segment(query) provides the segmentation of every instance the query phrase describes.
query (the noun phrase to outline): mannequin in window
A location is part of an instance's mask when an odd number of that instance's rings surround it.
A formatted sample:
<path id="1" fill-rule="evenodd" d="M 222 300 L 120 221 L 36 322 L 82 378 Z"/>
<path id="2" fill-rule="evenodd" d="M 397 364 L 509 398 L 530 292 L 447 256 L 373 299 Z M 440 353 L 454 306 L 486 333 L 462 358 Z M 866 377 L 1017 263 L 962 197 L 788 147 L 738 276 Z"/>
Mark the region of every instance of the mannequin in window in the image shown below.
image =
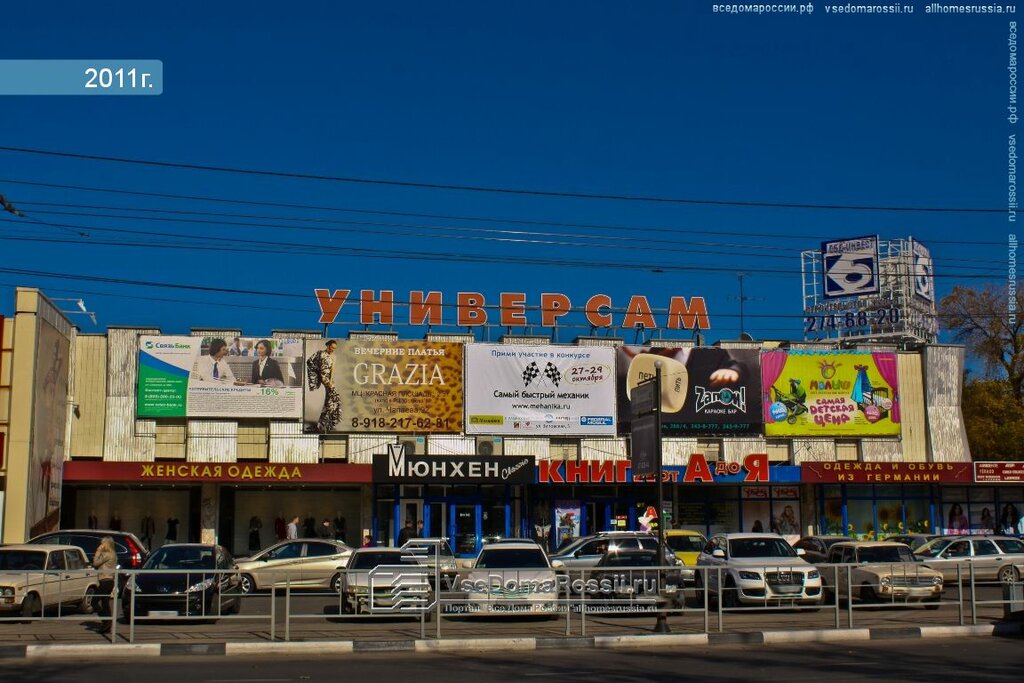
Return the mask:
<path id="1" fill-rule="evenodd" d="M 274 524 L 276 540 L 280 541 L 285 539 L 287 534 L 287 521 L 280 512 L 276 518 Z"/>
<path id="2" fill-rule="evenodd" d="M 122 523 L 121 519 L 117 510 L 115 510 L 109 521 L 109 529 L 115 531 L 122 531 Z"/>
<path id="3" fill-rule="evenodd" d="M 167 530 L 165 536 L 165 542 L 169 543 L 173 543 L 177 541 L 179 520 L 175 517 L 171 517 L 167 519 Z"/>
<path id="4" fill-rule="evenodd" d="M 152 538 L 155 534 L 156 530 L 156 525 L 155 520 L 148 511 L 145 516 L 142 518 L 140 528 L 140 539 L 148 550 L 152 550 Z"/>
<path id="5" fill-rule="evenodd" d="M 253 515 L 249 521 L 249 535 L 248 548 L 250 552 L 258 552 L 261 547 L 261 536 L 262 522 L 259 516 Z"/>
<path id="6" fill-rule="evenodd" d="M 315 517 L 307 517 L 304 521 L 303 529 L 303 533 L 305 538 L 312 538 L 316 537 L 316 529 L 317 523 Z"/>
<path id="7" fill-rule="evenodd" d="M 87 527 L 90 529 L 98 529 L 98 517 L 95 511 L 91 511 L 87 521 Z"/>

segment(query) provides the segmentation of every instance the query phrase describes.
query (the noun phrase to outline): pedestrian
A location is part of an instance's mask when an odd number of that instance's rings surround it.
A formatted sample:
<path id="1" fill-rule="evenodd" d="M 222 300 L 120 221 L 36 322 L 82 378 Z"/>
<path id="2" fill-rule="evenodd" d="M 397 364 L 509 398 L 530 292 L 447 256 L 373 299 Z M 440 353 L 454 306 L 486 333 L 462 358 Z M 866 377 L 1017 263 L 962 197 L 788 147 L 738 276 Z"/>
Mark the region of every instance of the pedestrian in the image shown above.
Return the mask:
<path id="1" fill-rule="evenodd" d="M 331 522 L 328 518 L 324 518 L 320 525 L 316 528 L 317 537 L 326 540 L 331 538 L 333 530 Z"/>
<path id="2" fill-rule="evenodd" d="M 299 518 L 298 514 L 292 518 L 291 522 L 288 523 L 286 533 L 286 540 L 294 540 L 298 538 L 298 526 L 300 518 Z"/>
<path id="3" fill-rule="evenodd" d="M 373 546 L 373 541 L 371 535 L 368 534 L 363 536 L 363 542 L 361 547 L 368 548 Z"/>
<path id="4" fill-rule="evenodd" d="M 412 521 L 407 519 L 404 526 L 399 532 L 397 540 L 397 546 L 403 546 L 414 536 L 414 530 L 412 525 Z"/>
<path id="5" fill-rule="evenodd" d="M 101 541 L 92 559 L 93 566 L 98 572 L 97 596 L 93 606 L 94 611 L 101 617 L 101 624 L 100 631 L 105 633 L 111 630 L 113 617 L 110 607 L 115 581 L 115 574 L 117 567 L 117 557 L 113 539 L 107 535 Z M 109 617 L 110 621 L 105 620 Z"/>
<path id="6" fill-rule="evenodd" d="M 421 520 L 417 522 L 417 527 L 415 535 L 415 538 L 424 538 L 424 522 Z"/>

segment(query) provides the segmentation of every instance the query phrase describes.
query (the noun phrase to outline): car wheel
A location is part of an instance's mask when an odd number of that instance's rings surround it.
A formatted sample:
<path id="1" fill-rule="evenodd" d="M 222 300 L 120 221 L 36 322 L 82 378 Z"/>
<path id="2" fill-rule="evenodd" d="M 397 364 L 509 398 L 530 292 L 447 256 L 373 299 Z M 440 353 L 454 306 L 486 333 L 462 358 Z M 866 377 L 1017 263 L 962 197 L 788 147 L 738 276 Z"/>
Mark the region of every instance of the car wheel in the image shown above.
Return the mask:
<path id="1" fill-rule="evenodd" d="M 29 593 L 23 600 L 21 610 L 21 616 L 25 618 L 31 618 L 42 615 L 42 607 L 39 597 L 34 593 Z"/>
<path id="2" fill-rule="evenodd" d="M 332 578 L 330 582 L 330 586 L 335 593 L 340 594 L 342 593 L 344 584 L 344 576 L 340 573 L 336 573 Z"/>
<path id="3" fill-rule="evenodd" d="M 256 583 L 254 577 L 248 574 L 243 574 L 240 579 L 239 584 L 242 593 L 247 595 L 256 592 Z"/>
<path id="4" fill-rule="evenodd" d="M 1000 582 L 1005 583 L 1013 583 L 1019 580 L 1020 578 L 1018 570 L 1013 566 L 1008 565 L 999 570 L 998 575 Z"/>
<path id="5" fill-rule="evenodd" d="M 79 605 L 79 612 L 85 614 L 90 614 L 94 611 L 93 607 L 96 599 L 96 588 L 93 586 L 89 586 L 86 591 L 86 592 Z"/>
<path id="6" fill-rule="evenodd" d="M 870 584 L 866 583 L 861 586 L 860 593 L 861 601 L 865 603 L 875 603 L 879 602 L 878 596 L 873 587 Z"/>
<path id="7" fill-rule="evenodd" d="M 726 583 L 723 589 L 722 602 L 722 606 L 725 608 L 732 608 L 739 607 L 740 605 L 738 590 L 735 583 L 730 578 Z"/>

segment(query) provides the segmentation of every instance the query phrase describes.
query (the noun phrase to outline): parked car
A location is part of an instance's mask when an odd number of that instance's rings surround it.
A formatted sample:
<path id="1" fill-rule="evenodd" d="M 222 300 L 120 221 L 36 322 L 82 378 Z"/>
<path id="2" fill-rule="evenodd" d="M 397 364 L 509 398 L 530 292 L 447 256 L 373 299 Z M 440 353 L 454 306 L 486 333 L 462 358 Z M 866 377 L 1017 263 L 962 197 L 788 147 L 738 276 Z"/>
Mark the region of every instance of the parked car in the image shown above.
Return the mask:
<path id="1" fill-rule="evenodd" d="M 418 564 L 429 569 L 429 580 L 433 583 L 439 575 L 443 582 L 453 582 L 457 574 L 457 564 L 451 547 L 446 539 L 440 538 L 415 538 L 408 541 L 402 549 L 416 558 Z M 507 543 L 508 539 L 502 539 L 497 543 Z"/>
<path id="2" fill-rule="evenodd" d="M 679 561 L 688 568 L 680 570 L 684 586 L 694 586 L 696 572 L 693 568 L 697 563 L 700 554 L 707 542 L 703 534 L 696 531 L 681 529 L 665 530 L 666 542 L 668 547 Z"/>
<path id="3" fill-rule="evenodd" d="M 658 570 L 657 550 L 622 550 L 607 553 L 598 563 L 593 570 L 587 573 L 581 590 L 587 598 L 594 600 L 619 601 L 627 600 L 631 603 L 658 606 L 678 602 L 683 585 L 683 577 L 678 569 Z"/>
<path id="4" fill-rule="evenodd" d="M 113 539 L 119 568 L 123 570 L 141 568 L 150 554 L 141 541 L 133 534 L 121 531 L 86 529 L 69 529 L 45 533 L 30 539 L 27 543 L 36 544 L 56 544 L 77 546 L 81 548 L 90 562 L 96 551 L 102 538 L 109 536 Z"/>
<path id="5" fill-rule="evenodd" d="M 124 610 L 127 615 L 132 608 L 130 601 L 134 600 L 134 616 L 167 617 L 183 616 L 192 617 L 215 617 L 237 613 L 240 608 L 240 581 L 231 556 L 223 546 L 207 544 L 168 544 L 154 551 L 145 564 L 128 582 L 123 595 Z"/>
<path id="6" fill-rule="evenodd" d="M 92 604 L 98 584 L 97 572 L 90 568 L 82 550 L 75 546 L 51 544 L 21 544 L 0 547 L 0 615 L 19 614 L 26 618 L 38 616 L 46 609 L 61 606 L 72 606 L 83 612 L 91 612 Z"/>
<path id="7" fill-rule="evenodd" d="M 378 613 L 402 614 L 407 612 L 417 616 L 430 604 L 431 589 L 428 577 L 429 570 L 419 564 L 415 556 L 399 548 L 388 548 L 377 547 L 356 549 L 350 555 L 340 581 L 341 593 L 341 612 L 347 614 Z"/>
<path id="8" fill-rule="evenodd" d="M 816 535 L 818 536 L 806 536 L 801 538 L 793 544 L 794 548 L 804 550 L 803 558 L 808 562 L 813 564 L 826 563 L 831 546 L 837 543 L 842 542 L 850 541 L 850 537 L 842 536 Z"/>
<path id="9" fill-rule="evenodd" d="M 1024 565 L 1024 541 L 1009 536 L 963 535 L 936 538 L 917 549 L 914 553 L 926 566 L 940 571 L 947 583 L 957 579 L 959 565 L 961 578 L 968 580 L 972 569 L 976 581 L 998 580 L 1006 583 L 1020 580 L 1021 570 Z"/>
<path id="10" fill-rule="evenodd" d="M 794 549 L 781 535 L 766 533 L 733 533 L 715 535 L 710 540 L 698 560 L 698 566 L 721 569 L 722 606 L 735 607 L 742 604 L 765 605 L 789 604 L 798 605 L 818 605 L 822 598 L 822 583 L 819 571 L 802 559 L 803 549 Z M 718 578 L 713 570 L 707 573 L 708 589 L 713 596 L 718 597 Z M 698 573 L 698 588 L 705 579 Z"/>
<path id="11" fill-rule="evenodd" d="M 289 586 L 294 589 L 331 589 L 339 593 L 341 576 L 339 569 L 346 564 L 353 549 L 340 541 L 320 539 L 296 539 L 275 544 L 248 558 L 238 558 L 235 563 L 240 573 L 240 590 L 245 594 L 273 587 Z"/>
<path id="12" fill-rule="evenodd" d="M 912 551 L 916 551 L 921 546 L 930 541 L 940 537 L 940 535 L 934 534 L 908 534 L 900 535 L 890 536 L 883 540 L 887 542 L 902 543 L 910 547 Z"/>
<path id="13" fill-rule="evenodd" d="M 609 552 L 644 549 L 657 550 L 658 541 L 656 536 L 648 532 L 625 532 L 611 531 L 584 536 L 572 542 L 550 556 L 552 565 L 559 568 L 593 567 Z M 678 566 L 683 564 L 669 548 L 667 548 L 663 566 Z"/>
<path id="14" fill-rule="evenodd" d="M 556 615 L 559 593 L 558 578 L 544 550 L 535 542 L 494 544 L 484 546 L 474 562 L 472 571 L 460 582 L 459 588 L 466 593 L 467 614 L 539 614 Z"/>
<path id="15" fill-rule="evenodd" d="M 926 602 L 929 609 L 938 609 L 943 587 L 943 574 L 916 561 L 909 545 L 886 542 L 843 542 L 832 544 L 827 563 L 835 565 L 851 565 L 846 567 L 820 568 L 827 593 L 837 594 L 842 598 L 848 595 L 865 603 Z"/>

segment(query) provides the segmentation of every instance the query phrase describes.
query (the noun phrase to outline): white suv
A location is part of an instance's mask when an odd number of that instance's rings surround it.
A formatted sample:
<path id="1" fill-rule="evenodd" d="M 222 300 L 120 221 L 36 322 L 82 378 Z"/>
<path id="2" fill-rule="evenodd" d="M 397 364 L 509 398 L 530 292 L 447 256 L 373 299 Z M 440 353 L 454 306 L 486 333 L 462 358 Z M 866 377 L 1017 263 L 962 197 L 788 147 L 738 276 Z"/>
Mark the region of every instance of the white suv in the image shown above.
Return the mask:
<path id="1" fill-rule="evenodd" d="M 764 533 L 734 533 L 713 535 L 698 558 L 698 567 L 721 568 L 722 607 L 736 607 L 742 605 L 818 605 L 822 599 L 822 581 L 819 571 L 800 557 L 804 551 L 796 550 L 780 535 Z M 698 573 L 698 587 L 707 582 L 711 595 L 717 596 L 719 591 L 718 571 L 710 570 Z"/>

